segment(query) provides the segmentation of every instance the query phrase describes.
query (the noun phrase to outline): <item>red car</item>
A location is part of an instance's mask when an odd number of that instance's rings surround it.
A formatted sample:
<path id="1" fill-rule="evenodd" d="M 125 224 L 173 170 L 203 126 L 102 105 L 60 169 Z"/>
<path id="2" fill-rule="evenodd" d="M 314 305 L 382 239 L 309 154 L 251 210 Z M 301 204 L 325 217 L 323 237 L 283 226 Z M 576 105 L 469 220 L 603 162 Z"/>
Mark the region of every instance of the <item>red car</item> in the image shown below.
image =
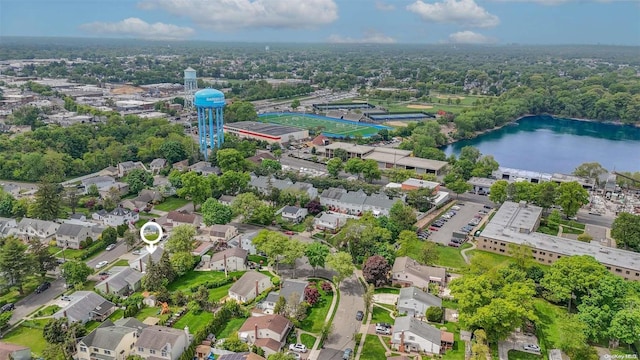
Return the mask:
<path id="1" fill-rule="evenodd" d="M 288 235 L 294 235 L 296 234 L 292 231 L 285 231 L 284 233 Z"/>
<path id="2" fill-rule="evenodd" d="M 430 226 L 429 230 L 430 229 L 432 231 L 437 231 L 440 229 L 434 226 Z"/>

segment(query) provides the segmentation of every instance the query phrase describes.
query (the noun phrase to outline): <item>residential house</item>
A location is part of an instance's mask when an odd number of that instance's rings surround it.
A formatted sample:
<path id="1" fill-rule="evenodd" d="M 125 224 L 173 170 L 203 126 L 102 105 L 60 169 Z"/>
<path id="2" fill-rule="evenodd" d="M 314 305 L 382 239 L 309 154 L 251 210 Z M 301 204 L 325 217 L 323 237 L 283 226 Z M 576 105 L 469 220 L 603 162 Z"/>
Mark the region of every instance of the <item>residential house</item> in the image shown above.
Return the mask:
<path id="1" fill-rule="evenodd" d="M 74 213 L 69 216 L 70 221 L 71 220 L 79 221 L 82 222 L 86 222 L 86 215 L 79 213 Z"/>
<path id="2" fill-rule="evenodd" d="M 222 204 L 227 206 L 231 206 L 232 202 L 236 199 L 235 198 L 234 196 L 227 195 L 223 195 L 217 200 Z"/>
<path id="3" fill-rule="evenodd" d="M 318 217 L 314 218 L 314 224 L 317 229 L 321 230 L 325 230 L 329 231 L 333 233 L 337 232 L 340 228 L 346 224 L 348 217 L 344 216 L 340 214 L 333 214 L 324 212 Z"/>
<path id="4" fill-rule="evenodd" d="M 446 270 L 442 268 L 421 265 L 413 259 L 406 256 L 396 258 L 391 272 L 392 278 L 392 283 L 404 286 L 414 286 L 423 289 L 427 289 L 430 283 L 435 283 L 442 287 L 444 287 L 446 283 Z"/>
<path id="5" fill-rule="evenodd" d="M 249 255 L 256 255 L 257 251 L 253 243 L 253 239 L 257 236 L 258 232 L 252 232 L 250 233 L 246 233 L 236 237 L 230 240 L 227 245 L 231 247 L 235 247 L 247 250 Z"/>
<path id="6" fill-rule="evenodd" d="M 118 175 L 118 168 L 113 166 L 109 166 L 99 172 L 98 173 L 99 176 L 104 176 L 117 177 Z"/>
<path id="7" fill-rule="evenodd" d="M 228 248 L 228 249 L 218 252 L 212 255 L 209 264 L 209 268 L 213 270 L 221 270 L 232 271 L 244 271 L 248 269 L 248 265 L 247 260 L 248 251 L 240 248 Z"/>
<path id="8" fill-rule="evenodd" d="M 71 322 L 78 322 L 85 323 L 91 320 L 101 321 L 105 320 L 108 316 L 116 310 L 116 305 L 108 301 L 98 294 L 92 291 L 77 291 L 70 295 L 71 300 L 68 304 L 53 315 L 54 319 L 66 318 Z"/>
<path id="9" fill-rule="evenodd" d="M 81 185 L 83 190 L 83 194 L 87 194 L 92 186 L 95 185 L 98 190 L 104 188 L 109 188 L 115 184 L 116 182 L 114 178 L 109 176 L 98 176 L 82 180 Z"/>
<path id="10" fill-rule="evenodd" d="M 263 274 L 255 271 L 248 271 L 239 279 L 232 286 L 228 291 L 229 297 L 241 303 L 246 303 L 251 301 L 264 291 L 271 288 L 273 285 L 269 276 Z"/>
<path id="11" fill-rule="evenodd" d="M 210 227 L 210 240 L 213 242 L 219 241 L 226 242 L 230 240 L 234 237 L 238 235 L 238 231 L 237 228 L 231 225 L 225 225 L 215 224 Z"/>
<path id="12" fill-rule="evenodd" d="M 187 171 L 189 168 L 189 160 L 187 159 L 180 161 L 172 164 L 172 168 L 177 170 L 180 171 Z"/>
<path id="13" fill-rule="evenodd" d="M 58 228 L 55 235 L 56 239 L 56 243 L 58 247 L 64 248 L 65 247 L 73 249 L 79 249 L 81 248 L 80 244 L 88 238 L 95 240 L 93 232 L 91 231 L 91 227 L 84 225 L 69 223 L 62 223 Z"/>
<path id="14" fill-rule="evenodd" d="M 32 360 L 31 353 L 31 348 L 20 345 L 3 342 L 0 342 L 0 360 Z"/>
<path id="15" fill-rule="evenodd" d="M 391 208 L 397 201 L 403 201 L 402 197 L 390 199 L 386 194 L 373 194 L 369 196 L 361 189 L 357 191 L 350 191 L 340 188 L 330 188 L 323 191 L 320 197 L 320 201 L 321 205 L 325 206 L 331 211 L 350 215 L 361 216 L 364 211 L 371 211 L 375 216 L 388 215 Z"/>
<path id="16" fill-rule="evenodd" d="M 424 318 L 426 310 L 431 307 L 442 307 L 442 299 L 436 296 L 412 286 L 410 287 L 401 288 L 397 302 L 397 310 L 399 314 L 404 314 L 411 317 Z"/>
<path id="17" fill-rule="evenodd" d="M 305 208 L 294 206 L 285 206 L 282 211 L 281 215 L 283 219 L 291 222 L 298 223 L 302 222 L 307 215 L 309 211 Z"/>
<path id="18" fill-rule="evenodd" d="M 43 242 L 49 242 L 55 237 L 57 229 L 59 228 L 60 224 L 54 222 L 28 218 L 23 218 L 17 225 L 17 226 L 9 231 L 9 235 L 13 235 L 23 240 L 39 239 Z"/>
<path id="19" fill-rule="evenodd" d="M 0 236 L 4 237 L 8 236 L 11 230 L 17 227 L 17 223 L 15 219 L 7 218 L 0 218 Z"/>
<path id="20" fill-rule="evenodd" d="M 115 267 L 110 269 L 111 275 L 96 285 L 95 288 L 106 294 L 115 294 L 121 296 L 127 295 L 132 292 L 139 290 L 141 286 L 142 279 L 144 275 L 140 272 L 130 267 L 123 267 L 117 271 Z"/>
<path id="21" fill-rule="evenodd" d="M 280 351 L 286 342 L 287 337 L 289 333 L 293 328 L 292 322 L 282 315 L 267 315 L 263 316 L 255 316 L 249 317 L 238 331 L 238 335 L 240 339 L 250 344 L 260 347 L 264 350 L 267 357 L 272 354 Z"/>
<path id="22" fill-rule="evenodd" d="M 308 281 L 289 279 L 283 281 L 279 290 L 270 292 L 263 302 L 259 306 L 265 314 L 273 314 L 274 312 L 275 306 L 281 296 L 287 301 L 287 307 L 291 307 L 294 305 L 299 305 L 304 299 L 304 294 L 305 290 L 308 285 Z"/>
<path id="23" fill-rule="evenodd" d="M 168 227 L 175 227 L 181 225 L 185 225 L 200 226 L 199 221 L 196 215 L 183 210 L 184 211 L 171 211 L 166 215 L 166 219 L 162 225 Z"/>
<path id="24" fill-rule="evenodd" d="M 142 210 L 146 208 L 150 205 L 156 204 L 163 201 L 164 197 L 161 190 L 155 190 L 143 189 L 138 196 L 132 199 L 125 200 L 121 202 L 121 207 L 123 207 L 134 211 L 138 210 Z"/>
<path id="25" fill-rule="evenodd" d="M 119 163 L 117 167 L 118 171 L 118 177 L 121 178 L 125 177 L 129 173 L 134 170 L 139 169 L 146 171 L 146 169 L 143 163 L 141 162 L 126 161 L 126 162 Z"/>
<path id="26" fill-rule="evenodd" d="M 158 174 L 167 164 L 167 160 L 162 158 L 157 158 L 153 160 L 152 160 L 150 164 L 150 169 L 153 174 Z"/>
<path id="27" fill-rule="evenodd" d="M 135 355 L 140 355 L 143 359 L 154 360 L 166 359 L 171 360 L 177 360 L 188 347 L 191 340 L 188 328 L 182 330 L 161 326 L 154 325 L 144 328 L 141 332 L 137 340 L 135 347 Z"/>
<path id="28" fill-rule="evenodd" d="M 282 180 L 272 177 L 252 175 L 249 185 L 257 189 L 261 194 L 268 194 L 272 188 L 276 188 L 282 191 L 287 190 L 304 192 L 311 200 L 318 196 L 318 191 L 312 184 L 303 182 L 294 183 L 288 179 Z"/>
<path id="29" fill-rule="evenodd" d="M 448 343 L 443 344 L 442 340 L 443 336 L 443 331 L 436 328 L 425 322 L 409 316 L 397 317 L 395 320 L 391 342 L 392 347 L 398 351 L 411 352 L 415 352 L 431 354 L 440 354 L 442 349 L 446 347 Z M 445 336 L 448 342 L 449 336 Z"/>
<path id="30" fill-rule="evenodd" d="M 139 220 L 139 214 L 136 212 L 120 206 L 109 212 L 101 210 L 91 215 L 94 220 L 101 221 L 105 226 L 116 227 L 125 224 L 133 224 Z"/>
<path id="31" fill-rule="evenodd" d="M 149 263 L 149 258 L 150 256 L 153 263 L 158 263 L 164 251 L 163 247 L 157 247 L 155 251 L 150 254 L 146 251 L 135 259 L 129 261 L 129 267 L 137 271 L 142 273 L 146 272 L 146 268 Z"/>
<path id="32" fill-rule="evenodd" d="M 264 160 L 276 160 L 275 156 L 272 155 L 268 152 L 266 152 L 262 151 L 264 152 L 259 152 L 255 155 L 251 157 L 250 157 L 246 159 L 257 166 L 260 166 Z"/>
<path id="33" fill-rule="evenodd" d="M 117 190 L 119 195 L 122 196 L 127 195 L 129 192 L 129 184 L 122 182 L 116 182 L 110 186 L 106 187 L 99 188 L 98 191 L 101 198 L 106 198 L 110 196 L 111 196 L 112 190 L 112 189 L 116 189 Z"/>
<path id="34" fill-rule="evenodd" d="M 96 359 L 105 360 L 124 360 L 135 351 L 134 347 L 137 339 L 142 329 L 148 326 L 133 318 L 126 318 L 115 321 L 115 323 L 109 320 L 104 321 L 100 326 L 84 337 L 79 340 L 76 346 L 77 354 L 77 360 L 92 360 Z"/>
<path id="35" fill-rule="evenodd" d="M 199 162 L 194 164 L 190 166 L 189 167 L 189 171 L 193 171 L 205 176 L 212 175 L 220 175 L 222 174 L 221 170 L 217 167 L 211 166 L 211 162 L 201 161 Z"/>
<path id="36" fill-rule="evenodd" d="M 223 354 L 221 355 L 216 359 L 221 360 L 267 360 L 264 357 L 254 353 L 250 352 L 244 352 L 243 353 Z"/>

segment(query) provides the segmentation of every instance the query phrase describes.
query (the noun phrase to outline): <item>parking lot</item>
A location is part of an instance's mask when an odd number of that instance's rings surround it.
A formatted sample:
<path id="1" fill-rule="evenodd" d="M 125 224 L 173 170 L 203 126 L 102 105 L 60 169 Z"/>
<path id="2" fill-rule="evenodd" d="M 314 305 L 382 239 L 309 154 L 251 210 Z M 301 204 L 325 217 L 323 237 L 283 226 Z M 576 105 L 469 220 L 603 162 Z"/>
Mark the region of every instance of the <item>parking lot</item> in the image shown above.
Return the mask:
<path id="1" fill-rule="evenodd" d="M 479 211 L 483 210 L 483 205 L 469 202 L 464 202 L 463 205 L 457 204 L 461 210 L 457 211 L 455 216 L 450 219 L 441 227 L 436 231 L 429 230 L 431 233 L 429 240 L 446 246 L 450 243 L 453 231 L 461 231 L 459 230 L 470 222 Z M 468 234 L 473 235 L 473 230 Z"/>

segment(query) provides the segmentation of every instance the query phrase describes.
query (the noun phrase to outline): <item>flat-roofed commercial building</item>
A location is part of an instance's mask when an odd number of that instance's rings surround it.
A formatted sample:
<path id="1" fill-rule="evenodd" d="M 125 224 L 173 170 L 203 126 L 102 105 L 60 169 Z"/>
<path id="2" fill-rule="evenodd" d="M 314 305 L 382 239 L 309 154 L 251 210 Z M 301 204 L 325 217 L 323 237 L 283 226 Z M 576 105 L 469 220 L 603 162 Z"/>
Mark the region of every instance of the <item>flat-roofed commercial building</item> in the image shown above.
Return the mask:
<path id="1" fill-rule="evenodd" d="M 325 153 L 325 157 L 329 158 L 333 158 L 334 154 L 337 149 L 341 149 L 346 151 L 348 155 L 348 158 L 364 158 L 364 156 L 374 151 L 374 147 L 341 142 L 334 142 L 324 147 Z"/>
<path id="2" fill-rule="evenodd" d="M 515 244 L 531 247 L 534 259 L 548 266 L 564 256 L 571 256 L 588 255 L 593 257 L 614 274 L 629 280 L 640 280 L 640 253 L 602 246 L 596 240 L 589 243 L 535 232 L 539 225 L 542 214 L 542 208 L 524 203 L 505 202 L 495 214 L 478 238 L 478 245 L 479 249 L 501 254 L 508 254 L 508 244 Z"/>
<path id="3" fill-rule="evenodd" d="M 295 127 L 249 121 L 245 121 L 243 122 L 239 122 L 224 124 L 224 132 L 236 135 L 241 138 L 248 138 L 258 140 L 263 140 L 272 143 L 288 143 L 292 139 L 296 141 L 308 138 L 309 136 L 309 131 L 305 129 Z"/>

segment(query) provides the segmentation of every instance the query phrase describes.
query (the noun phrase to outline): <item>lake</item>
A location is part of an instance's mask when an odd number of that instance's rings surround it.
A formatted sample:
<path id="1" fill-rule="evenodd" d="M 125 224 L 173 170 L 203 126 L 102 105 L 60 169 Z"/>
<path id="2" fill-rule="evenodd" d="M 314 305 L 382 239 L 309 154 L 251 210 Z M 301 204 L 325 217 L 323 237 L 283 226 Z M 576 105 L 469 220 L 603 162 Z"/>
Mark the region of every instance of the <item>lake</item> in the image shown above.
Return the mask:
<path id="1" fill-rule="evenodd" d="M 636 127 L 542 116 L 529 116 L 521 119 L 514 124 L 481 135 L 475 138 L 457 142 L 442 148 L 448 157 L 452 153 L 458 155 L 462 147 L 470 145 L 476 147 L 485 155 L 493 155 L 501 166 L 550 173 L 570 173 L 579 165 L 586 162 L 598 162 L 608 170 L 640 172 L 640 128 Z"/>

